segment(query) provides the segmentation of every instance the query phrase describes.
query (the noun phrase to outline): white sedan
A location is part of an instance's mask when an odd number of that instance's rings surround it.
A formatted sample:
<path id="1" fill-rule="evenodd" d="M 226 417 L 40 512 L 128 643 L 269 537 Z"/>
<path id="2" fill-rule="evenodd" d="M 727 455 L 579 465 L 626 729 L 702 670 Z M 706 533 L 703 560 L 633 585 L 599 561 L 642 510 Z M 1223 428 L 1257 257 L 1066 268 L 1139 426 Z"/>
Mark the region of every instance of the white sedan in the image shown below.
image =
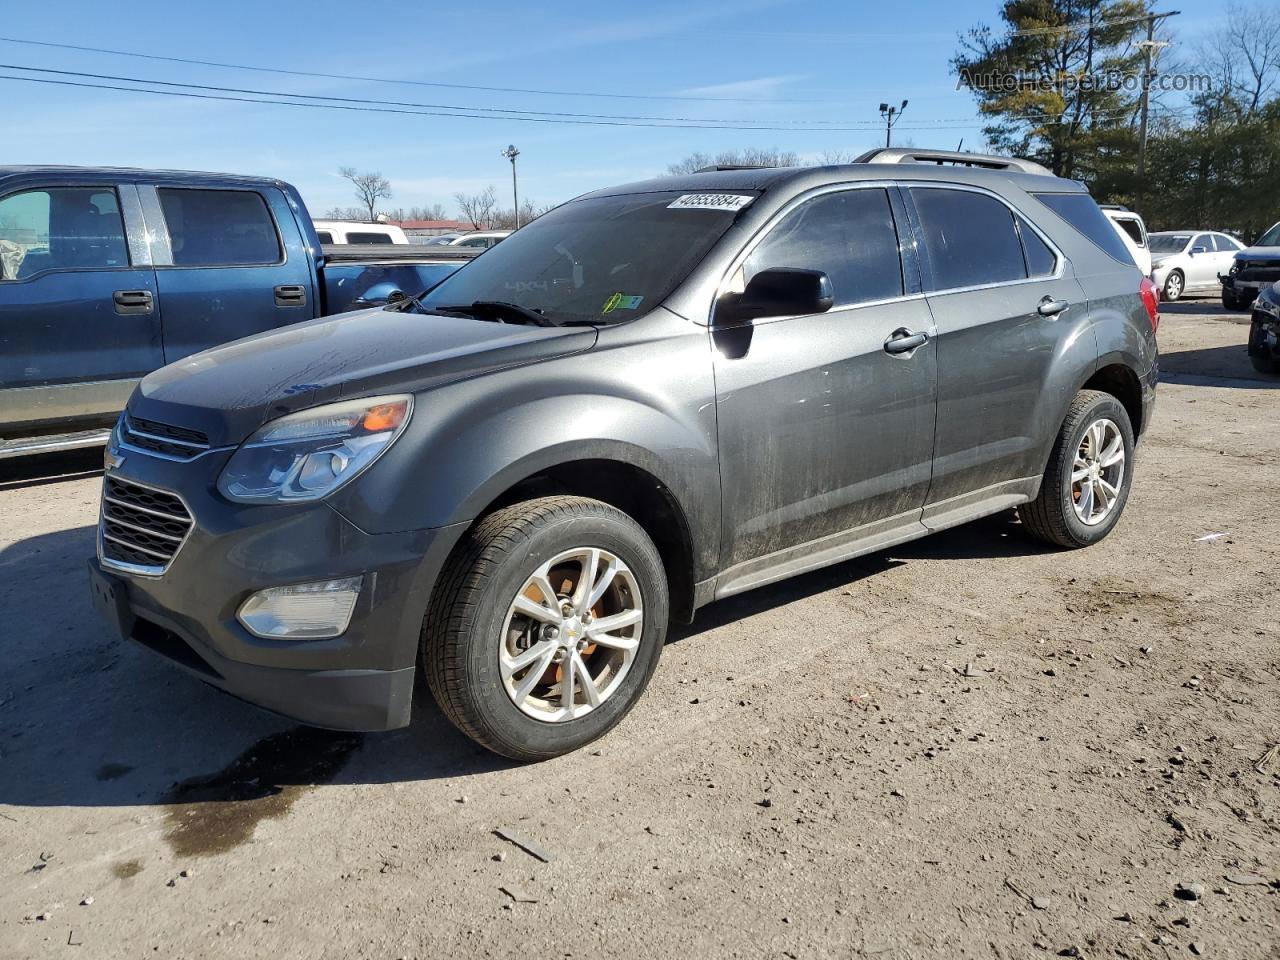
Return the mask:
<path id="1" fill-rule="evenodd" d="M 1164 301 L 1172 302 L 1189 293 L 1216 293 L 1220 290 L 1219 273 L 1226 274 L 1230 269 L 1235 253 L 1243 248 L 1234 238 L 1220 232 L 1198 231 L 1163 231 L 1149 234 L 1148 240 L 1152 259 L 1152 279 L 1160 290 Z"/>

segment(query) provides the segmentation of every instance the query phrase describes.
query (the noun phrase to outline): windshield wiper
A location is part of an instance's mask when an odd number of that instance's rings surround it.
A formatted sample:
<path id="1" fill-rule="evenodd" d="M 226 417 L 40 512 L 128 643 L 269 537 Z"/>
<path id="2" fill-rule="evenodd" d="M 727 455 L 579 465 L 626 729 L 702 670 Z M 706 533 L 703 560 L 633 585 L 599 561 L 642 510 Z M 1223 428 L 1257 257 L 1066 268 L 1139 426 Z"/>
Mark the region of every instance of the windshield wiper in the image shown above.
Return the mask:
<path id="1" fill-rule="evenodd" d="M 445 313 L 457 313 L 481 318 L 487 315 L 495 315 L 504 322 L 524 323 L 544 327 L 560 326 L 557 322 L 538 311 L 511 302 L 486 300 L 474 302 L 468 305 L 456 305 L 426 308 Z"/>

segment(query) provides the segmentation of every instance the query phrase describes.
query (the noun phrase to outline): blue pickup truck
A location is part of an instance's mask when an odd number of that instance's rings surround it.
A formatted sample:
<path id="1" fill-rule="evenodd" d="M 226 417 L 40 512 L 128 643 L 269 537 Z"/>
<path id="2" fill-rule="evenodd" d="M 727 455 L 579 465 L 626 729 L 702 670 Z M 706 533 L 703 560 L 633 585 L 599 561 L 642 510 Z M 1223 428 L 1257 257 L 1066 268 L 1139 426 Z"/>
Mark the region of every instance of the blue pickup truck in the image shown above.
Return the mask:
<path id="1" fill-rule="evenodd" d="M 359 248 L 358 253 L 321 247 L 310 217 L 295 187 L 278 180 L 234 175 L 152 170 L 40 166 L 0 166 L 0 458 L 99 444 L 140 378 L 153 370 L 213 346 L 272 328 L 418 294 L 438 282 L 476 254 L 451 247 Z"/>

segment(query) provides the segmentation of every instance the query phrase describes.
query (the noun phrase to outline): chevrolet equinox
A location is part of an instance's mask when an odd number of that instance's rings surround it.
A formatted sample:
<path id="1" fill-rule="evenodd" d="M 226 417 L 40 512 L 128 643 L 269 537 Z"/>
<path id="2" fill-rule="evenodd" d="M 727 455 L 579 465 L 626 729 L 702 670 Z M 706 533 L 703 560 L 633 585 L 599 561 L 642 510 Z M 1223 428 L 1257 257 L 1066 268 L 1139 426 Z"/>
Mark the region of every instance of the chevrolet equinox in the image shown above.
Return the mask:
<path id="1" fill-rule="evenodd" d="M 317 727 L 372 731 L 407 725 L 417 669 L 452 723 L 488 749 L 528 761 L 569 752 L 605 734 L 634 706 L 655 670 L 668 627 L 721 598 L 1015 507 L 1027 533 L 1062 549 L 1095 545 L 1117 525 L 1131 490 L 1136 442 L 1151 419 L 1157 375 L 1157 296 L 1086 189 L 1025 160 L 881 149 L 851 164 L 816 168 L 710 170 L 592 192 L 548 212 L 423 294 L 389 306 L 294 324 L 196 354 L 148 375 L 136 389 L 109 443 L 92 580 L 97 605 L 118 630 L 216 687 Z"/>

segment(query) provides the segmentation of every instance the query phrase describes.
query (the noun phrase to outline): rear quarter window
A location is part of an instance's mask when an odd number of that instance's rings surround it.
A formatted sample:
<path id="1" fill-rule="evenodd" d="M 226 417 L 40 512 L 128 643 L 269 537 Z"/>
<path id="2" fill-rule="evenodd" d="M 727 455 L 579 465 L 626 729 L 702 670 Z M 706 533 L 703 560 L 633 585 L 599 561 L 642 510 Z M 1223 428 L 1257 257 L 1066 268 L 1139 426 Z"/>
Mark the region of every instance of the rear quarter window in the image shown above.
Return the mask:
<path id="1" fill-rule="evenodd" d="M 1079 232 L 1114 259 L 1123 264 L 1137 266 L 1132 256 L 1117 230 L 1091 197 L 1084 193 L 1057 194 L 1045 193 L 1033 193 L 1034 197 L 1073 226 Z"/>

